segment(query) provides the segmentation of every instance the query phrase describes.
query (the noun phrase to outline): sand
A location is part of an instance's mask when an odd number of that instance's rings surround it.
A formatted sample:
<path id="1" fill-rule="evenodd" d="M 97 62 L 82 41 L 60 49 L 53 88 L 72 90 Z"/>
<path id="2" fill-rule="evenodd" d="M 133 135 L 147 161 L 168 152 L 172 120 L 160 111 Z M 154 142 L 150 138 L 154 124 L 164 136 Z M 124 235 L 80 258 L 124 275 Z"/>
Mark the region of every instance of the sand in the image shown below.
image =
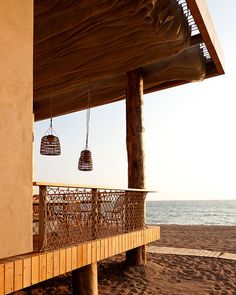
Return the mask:
<path id="1" fill-rule="evenodd" d="M 127 267 L 124 262 L 124 254 L 118 255 L 110 259 L 107 259 L 99 263 L 99 294 L 103 295 L 107 294 L 114 295 L 155 294 L 164 295 L 236 295 L 236 261 L 214 258 L 184 256 L 147 253 L 148 260 L 147 265 L 140 267 Z M 161 228 L 161 240 L 150 244 L 153 245 L 172 247 L 180 247 L 196 249 L 205 249 L 215 251 L 236 253 L 236 227 L 208 226 L 163 225 Z M 72 294 L 71 277 L 71 273 L 56 279 L 52 279 L 14 294 Z"/>
<path id="2" fill-rule="evenodd" d="M 161 225 L 161 240 L 153 243 L 151 245 L 163 246 L 168 247 L 176 247 L 185 248 L 200 249 L 216 251 L 236 253 L 236 226 L 207 226 L 193 225 L 189 226 L 179 225 Z"/>

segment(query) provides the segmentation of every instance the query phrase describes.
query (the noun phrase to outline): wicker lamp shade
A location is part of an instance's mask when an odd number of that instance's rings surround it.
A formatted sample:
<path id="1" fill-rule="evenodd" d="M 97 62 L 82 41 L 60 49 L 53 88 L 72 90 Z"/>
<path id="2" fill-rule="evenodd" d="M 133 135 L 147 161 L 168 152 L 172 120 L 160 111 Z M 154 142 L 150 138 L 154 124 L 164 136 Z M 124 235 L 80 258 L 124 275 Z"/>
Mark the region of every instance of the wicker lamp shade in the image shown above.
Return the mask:
<path id="1" fill-rule="evenodd" d="M 78 169 L 81 171 L 91 171 L 93 170 L 92 155 L 90 150 L 86 149 L 82 151 L 81 152 L 78 164 Z"/>
<path id="2" fill-rule="evenodd" d="M 60 142 L 58 137 L 54 135 L 45 135 L 41 140 L 40 153 L 41 155 L 56 156 L 61 154 Z"/>
<path id="3" fill-rule="evenodd" d="M 51 118 L 50 125 L 50 126 L 47 131 L 45 135 L 45 136 L 42 137 L 41 141 L 40 150 L 40 154 L 42 155 L 53 156 L 57 156 L 61 154 L 61 150 L 59 138 L 55 135 L 55 132 L 52 126 L 52 120 Z"/>

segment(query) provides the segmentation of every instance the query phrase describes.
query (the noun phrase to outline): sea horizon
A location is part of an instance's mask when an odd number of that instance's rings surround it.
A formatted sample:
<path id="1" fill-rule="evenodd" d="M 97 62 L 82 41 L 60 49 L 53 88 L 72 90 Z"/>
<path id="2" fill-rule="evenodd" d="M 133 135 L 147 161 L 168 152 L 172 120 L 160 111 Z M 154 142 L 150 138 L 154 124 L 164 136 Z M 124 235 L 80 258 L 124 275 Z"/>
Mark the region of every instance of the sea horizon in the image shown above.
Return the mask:
<path id="1" fill-rule="evenodd" d="M 147 202 L 158 201 L 159 203 L 159 201 L 163 202 L 161 201 L 165 202 L 172 201 L 170 202 L 175 201 L 235 201 L 236 203 L 236 199 L 214 199 L 211 198 L 207 199 L 147 199 Z"/>
<path id="2" fill-rule="evenodd" d="M 146 212 L 146 224 L 170 224 L 193 225 L 217 225 L 232 226 L 236 226 L 236 200 L 176 200 L 172 201 L 168 200 L 162 201 L 157 201 L 151 200 L 147 201 Z"/>

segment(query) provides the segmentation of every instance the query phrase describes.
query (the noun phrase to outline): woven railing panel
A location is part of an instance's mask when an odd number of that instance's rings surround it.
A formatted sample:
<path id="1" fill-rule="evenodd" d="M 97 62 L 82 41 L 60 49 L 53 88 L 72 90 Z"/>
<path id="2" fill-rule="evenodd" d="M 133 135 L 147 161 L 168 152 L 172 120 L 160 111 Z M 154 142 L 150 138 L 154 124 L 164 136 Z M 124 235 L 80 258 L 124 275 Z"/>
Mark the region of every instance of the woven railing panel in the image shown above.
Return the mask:
<path id="1" fill-rule="evenodd" d="M 34 195 L 33 198 L 33 227 L 32 232 L 33 230 L 33 235 L 38 235 L 39 233 L 39 195 Z"/>
<path id="2" fill-rule="evenodd" d="M 46 250 L 64 247 L 83 242 L 140 229 L 144 228 L 144 209 L 145 193 L 141 192 L 116 190 L 97 190 L 74 188 L 47 187 L 45 194 L 40 198 L 44 198 L 45 208 L 44 212 L 45 220 L 42 220 L 39 215 L 40 222 L 44 223 L 44 241 L 39 250 Z M 37 206 L 34 204 L 34 212 L 37 212 Z"/>

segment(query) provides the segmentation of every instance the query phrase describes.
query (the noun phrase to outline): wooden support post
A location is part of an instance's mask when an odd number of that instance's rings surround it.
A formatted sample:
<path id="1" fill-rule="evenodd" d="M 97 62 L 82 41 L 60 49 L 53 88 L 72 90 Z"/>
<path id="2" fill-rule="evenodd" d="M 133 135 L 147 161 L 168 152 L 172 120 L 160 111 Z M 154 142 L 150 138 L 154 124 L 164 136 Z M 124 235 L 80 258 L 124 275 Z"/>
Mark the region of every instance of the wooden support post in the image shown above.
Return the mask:
<path id="1" fill-rule="evenodd" d="M 46 216 L 46 186 L 40 186 L 39 189 L 39 249 L 38 249 L 39 251 L 43 248 L 45 240 L 45 234 Z"/>
<path id="2" fill-rule="evenodd" d="M 143 79 L 141 69 L 137 69 L 127 73 L 126 103 L 126 143 L 127 147 L 128 167 L 128 187 L 141 189 L 145 188 L 145 178 L 144 159 L 143 136 L 144 131 L 143 120 Z M 145 245 L 137 248 L 130 250 L 126 252 L 126 262 L 130 265 L 140 265 L 145 264 L 146 260 L 146 256 Z"/>
<path id="3" fill-rule="evenodd" d="M 128 160 L 128 188 L 137 188 L 141 189 L 145 188 L 144 161 L 143 135 L 144 131 L 143 120 L 143 79 L 141 73 L 141 69 L 138 69 L 127 73 L 126 103 L 126 140 Z"/>
<path id="4" fill-rule="evenodd" d="M 96 262 L 78 269 L 72 271 L 72 279 L 73 291 L 73 295 L 98 295 L 98 279 L 97 268 L 97 264 Z"/>

